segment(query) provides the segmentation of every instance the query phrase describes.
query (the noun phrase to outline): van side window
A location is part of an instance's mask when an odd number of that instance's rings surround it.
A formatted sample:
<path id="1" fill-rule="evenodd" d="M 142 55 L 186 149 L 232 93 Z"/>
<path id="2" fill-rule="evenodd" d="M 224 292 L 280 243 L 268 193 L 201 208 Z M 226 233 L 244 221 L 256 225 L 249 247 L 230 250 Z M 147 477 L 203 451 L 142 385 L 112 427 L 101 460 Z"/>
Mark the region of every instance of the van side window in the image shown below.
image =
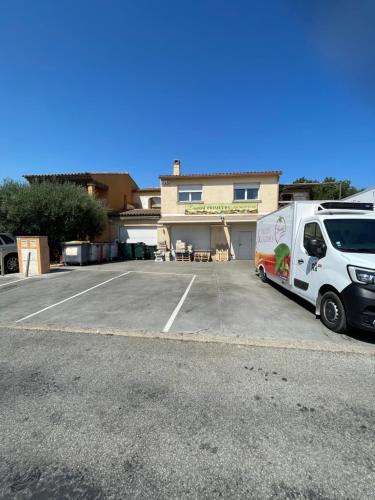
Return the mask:
<path id="1" fill-rule="evenodd" d="M 307 223 L 305 226 L 304 231 L 304 247 L 307 248 L 307 244 L 308 240 L 312 239 L 316 239 L 320 241 L 324 242 L 324 238 L 322 234 L 320 226 L 315 222 L 311 223 Z"/>

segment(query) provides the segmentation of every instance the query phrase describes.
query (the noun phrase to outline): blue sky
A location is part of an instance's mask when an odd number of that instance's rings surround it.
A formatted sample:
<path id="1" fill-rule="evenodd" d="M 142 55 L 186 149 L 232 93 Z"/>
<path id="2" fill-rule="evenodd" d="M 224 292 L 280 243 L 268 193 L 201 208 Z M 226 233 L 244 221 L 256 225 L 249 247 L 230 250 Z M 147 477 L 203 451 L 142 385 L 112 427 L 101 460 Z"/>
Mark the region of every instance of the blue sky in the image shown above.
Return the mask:
<path id="1" fill-rule="evenodd" d="M 286 183 L 300 176 L 322 178 L 327 175 L 351 179 L 359 188 L 375 184 L 375 3 L 371 0 L 252 1 L 204 0 L 38 1 L 0 0 L 0 177 L 20 178 L 22 174 L 85 171 L 129 171 L 141 186 L 156 185 L 159 174 L 171 173 L 173 158 L 181 159 L 184 173 L 247 170 L 282 169 Z"/>

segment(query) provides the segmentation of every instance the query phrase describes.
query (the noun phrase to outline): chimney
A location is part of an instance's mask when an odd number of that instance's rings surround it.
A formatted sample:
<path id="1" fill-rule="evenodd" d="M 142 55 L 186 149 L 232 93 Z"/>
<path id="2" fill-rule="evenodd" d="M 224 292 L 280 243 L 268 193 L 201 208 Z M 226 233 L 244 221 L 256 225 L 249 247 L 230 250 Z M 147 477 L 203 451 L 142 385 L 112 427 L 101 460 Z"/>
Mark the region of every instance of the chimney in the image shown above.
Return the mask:
<path id="1" fill-rule="evenodd" d="M 180 160 L 174 160 L 173 167 L 173 175 L 176 176 L 180 176 L 181 174 L 181 164 Z"/>

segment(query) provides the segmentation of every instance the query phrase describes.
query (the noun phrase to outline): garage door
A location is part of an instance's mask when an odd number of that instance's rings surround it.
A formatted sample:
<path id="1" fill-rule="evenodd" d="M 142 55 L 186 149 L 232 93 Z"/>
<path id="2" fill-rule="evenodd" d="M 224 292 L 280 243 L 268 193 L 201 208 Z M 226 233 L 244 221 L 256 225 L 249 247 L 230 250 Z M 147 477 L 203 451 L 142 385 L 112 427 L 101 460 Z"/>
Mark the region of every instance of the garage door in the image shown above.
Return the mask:
<path id="1" fill-rule="evenodd" d="M 157 227 L 134 227 L 124 227 L 120 228 L 120 241 L 124 241 L 128 243 L 137 243 L 142 242 L 148 245 L 157 245 Z"/>
<path id="2" fill-rule="evenodd" d="M 187 243 L 192 245 L 194 250 L 210 250 L 210 226 L 203 226 L 199 224 L 194 225 L 182 224 L 180 225 L 172 227 L 172 248 L 175 249 L 176 243 L 177 240 L 181 240 Z"/>
<path id="3" fill-rule="evenodd" d="M 254 259 L 255 251 L 255 240 L 256 232 L 254 228 L 248 225 L 233 225 L 231 232 L 231 238 L 234 256 L 238 260 L 247 260 Z"/>

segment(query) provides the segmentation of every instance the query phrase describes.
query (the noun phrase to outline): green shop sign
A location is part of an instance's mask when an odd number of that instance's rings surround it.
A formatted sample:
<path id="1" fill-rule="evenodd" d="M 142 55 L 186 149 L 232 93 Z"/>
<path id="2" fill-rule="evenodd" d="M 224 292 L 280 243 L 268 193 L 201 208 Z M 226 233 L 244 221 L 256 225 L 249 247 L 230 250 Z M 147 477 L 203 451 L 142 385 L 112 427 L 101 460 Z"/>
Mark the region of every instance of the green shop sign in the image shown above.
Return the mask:
<path id="1" fill-rule="evenodd" d="M 185 214 L 231 214 L 238 213 L 242 214 L 247 213 L 258 213 L 258 202 L 252 202 L 250 203 L 221 203 L 199 204 L 193 204 L 185 206 Z"/>

